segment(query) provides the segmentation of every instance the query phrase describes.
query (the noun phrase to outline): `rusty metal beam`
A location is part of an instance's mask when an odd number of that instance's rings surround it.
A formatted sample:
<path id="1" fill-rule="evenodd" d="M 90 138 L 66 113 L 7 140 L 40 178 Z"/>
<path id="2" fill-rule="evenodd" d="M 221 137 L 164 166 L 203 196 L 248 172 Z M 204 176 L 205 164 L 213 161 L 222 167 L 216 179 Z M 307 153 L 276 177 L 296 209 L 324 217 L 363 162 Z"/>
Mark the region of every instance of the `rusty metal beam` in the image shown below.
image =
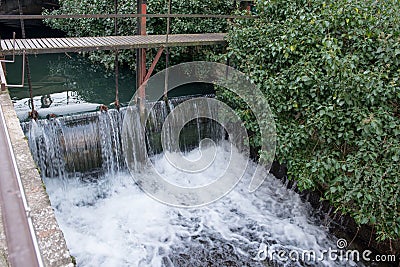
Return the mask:
<path id="1" fill-rule="evenodd" d="M 164 49 L 164 47 L 160 47 L 150 67 L 144 79 L 144 82 L 145 84 L 150 77 L 155 68 L 155 67 L 159 60 L 161 56 Z"/>
<path id="2" fill-rule="evenodd" d="M 8 250 L 8 258 L 12 267 L 26 267 L 24 266 L 38 267 L 43 266 L 36 240 L 31 220 L 29 218 L 25 196 L 17 168 L 3 113 L 1 106 L 0 108 L 0 170 L 0 200 L 6 237 Z"/>

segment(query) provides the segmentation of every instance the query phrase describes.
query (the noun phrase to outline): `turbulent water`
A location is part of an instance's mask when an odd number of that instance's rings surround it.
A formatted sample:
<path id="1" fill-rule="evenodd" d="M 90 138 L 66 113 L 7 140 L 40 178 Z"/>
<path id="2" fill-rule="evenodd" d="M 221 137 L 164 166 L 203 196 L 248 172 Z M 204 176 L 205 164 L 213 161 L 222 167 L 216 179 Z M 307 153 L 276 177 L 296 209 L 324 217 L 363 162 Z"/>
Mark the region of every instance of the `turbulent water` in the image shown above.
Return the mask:
<path id="1" fill-rule="evenodd" d="M 249 181 L 251 170 L 256 167 L 253 163 L 245 176 L 236 188 L 220 200 L 204 207 L 192 209 L 175 208 L 162 204 L 151 198 L 138 188 L 129 174 L 120 172 L 116 177 L 104 176 L 95 183 L 75 180 L 46 179 L 46 186 L 71 252 L 76 258 L 79 266 L 265 266 L 266 262 L 258 252 L 266 245 L 287 250 L 310 250 L 321 251 L 329 247 L 336 248 L 336 242 L 311 214 L 312 210 L 308 205 L 303 203 L 297 194 L 285 188 L 279 180 L 269 176 L 261 187 L 254 193 L 249 193 L 246 186 Z M 162 155 L 153 158 L 156 166 L 175 182 L 186 184 L 193 180 L 198 184 L 215 179 L 223 172 L 231 153 L 223 143 L 218 149 L 216 160 L 204 173 L 194 175 L 178 173 L 170 167 Z M 320 266 L 339 266 L 339 262 L 326 261 Z M 187 154 L 188 158 L 198 156 L 195 150 Z M 285 262 L 289 266 L 302 266 L 299 262 L 295 263 Z"/>
<path id="2" fill-rule="evenodd" d="M 300 259 L 291 260 L 287 257 L 278 257 L 277 253 L 294 253 L 299 256 L 302 252 L 313 250 L 317 255 L 330 248 L 337 249 L 336 240 L 313 214 L 312 208 L 301 200 L 296 193 L 286 188 L 281 182 L 265 172 L 260 175 L 268 176 L 261 187 L 252 194 L 247 191 L 256 164 L 252 162 L 248 165 L 243 178 L 235 188 L 223 197 L 211 204 L 196 208 L 177 208 L 160 203 L 145 193 L 139 188 L 131 174 L 127 172 L 121 149 L 121 135 L 123 112 L 110 111 L 106 113 L 95 113 L 29 123 L 21 125 L 29 139 L 29 143 L 35 159 L 42 171 L 42 175 L 59 223 L 71 252 L 79 266 L 268 266 L 357 266 L 354 262 L 324 257 L 323 261 Z M 215 159 L 203 172 L 192 173 L 179 171 L 170 164 L 163 153 L 158 153 L 157 142 L 159 128 L 167 113 L 167 107 L 173 108 L 174 103 L 161 102 L 150 117 L 153 124 L 148 130 L 145 141 L 148 151 L 152 152 L 150 159 L 157 171 L 170 182 L 176 185 L 191 187 L 205 185 L 217 180 L 225 171 L 230 161 L 235 160 L 228 171 L 241 173 L 243 165 L 248 159 L 224 140 L 224 133 L 211 123 L 199 120 L 195 121 L 182 140 L 181 147 L 189 160 L 194 160 L 202 156 Z M 196 146 L 204 136 L 215 140 L 217 146 L 205 148 L 200 153 Z M 147 170 L 132 175 L 149 175 Z"/>

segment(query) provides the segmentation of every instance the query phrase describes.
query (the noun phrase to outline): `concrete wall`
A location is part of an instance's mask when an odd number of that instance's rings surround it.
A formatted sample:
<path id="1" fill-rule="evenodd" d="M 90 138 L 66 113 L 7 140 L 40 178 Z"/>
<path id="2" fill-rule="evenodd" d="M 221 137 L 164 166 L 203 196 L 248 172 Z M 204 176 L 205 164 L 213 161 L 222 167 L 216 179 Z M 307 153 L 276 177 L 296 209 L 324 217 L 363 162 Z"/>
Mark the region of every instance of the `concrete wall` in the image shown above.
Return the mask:
<path id="1" fill-rule="evenodd" d="M 49 267 L 55 266 L 59 267 L 66 266 L 70 267 L 73 266 L 69 252 L 62 232 L 59 227 L 57 222 L 47 194 L 35 163 L 30 152 L 27 141 L 23 133 L 14 109 L 13 104 L 8 93 L 0 93 L 0 107 L 3 111 L 13 150 L 28 204 L 31 211 L 30 213 L 44 264 Z M 2 252 L 4 255 L 5 248 L 2 228 L 0 223 L 0 267 L 2 263 Z"/>

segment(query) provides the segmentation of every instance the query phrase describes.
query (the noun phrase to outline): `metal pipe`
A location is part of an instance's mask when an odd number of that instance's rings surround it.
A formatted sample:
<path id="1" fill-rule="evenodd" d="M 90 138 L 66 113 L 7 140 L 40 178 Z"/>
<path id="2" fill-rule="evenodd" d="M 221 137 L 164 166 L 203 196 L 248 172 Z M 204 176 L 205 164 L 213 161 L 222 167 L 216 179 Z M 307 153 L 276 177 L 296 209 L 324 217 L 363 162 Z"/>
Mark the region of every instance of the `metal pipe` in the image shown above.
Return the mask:
<path id="1" fill-rule="evenodd" d="M 25 75 L 25 66 L 26 60 L 25 62 L 26 54 L 25 50 L 23 51 L 22 66 L 22 71 L 21 84 L 10 84 L 6 83 L 6 87 L 11 88 L 22 88 L 24 87 Z"/>
<path id="2" fill-rule="evenodd" d="M 5 87 L 12 88 L 22 88 L 24 87 L 25 69 L 25 57 L 26 55 L 24 50 L 23 53 L 22 72 L 22 83 L 17 85 L 7 84 L 6 79 L 4 74 L 4 81 L 2 81 L 2 91 L 6 90 L 5 89 Z M 17 33 L 13 32 L 13 47 L 12 60 L 0 60 L 1 63 L 14 63 L 15 61 L 15 47 L 16 39 L 15 41 L 16 34 Z M 2 69 L 2 74 L 4 73 L 4 69 Z"/>
<path id="3" fill-rule="evenodd" d="M 29 91 L 31 104 L 31 108 L 30 117 L 34 119 L 37 119 L 38 115 L 37 112 L 34 107 L 33 94 L 32 84 L 31 79 L 31 75 L 29 65 L 29 60 L 27 56 L 25 56 L 24 59 L 26 67 L 28 82 Z M 20 21 L 21 27 L 22 39 L 26 39 L 26 35 L 24 21 L 21 17 Z M 19 12 L 20 15 L 23 15 L 23 12 L 22 7 L 20 3 L 20 0 L 18 0 L 18 4 Z"/>

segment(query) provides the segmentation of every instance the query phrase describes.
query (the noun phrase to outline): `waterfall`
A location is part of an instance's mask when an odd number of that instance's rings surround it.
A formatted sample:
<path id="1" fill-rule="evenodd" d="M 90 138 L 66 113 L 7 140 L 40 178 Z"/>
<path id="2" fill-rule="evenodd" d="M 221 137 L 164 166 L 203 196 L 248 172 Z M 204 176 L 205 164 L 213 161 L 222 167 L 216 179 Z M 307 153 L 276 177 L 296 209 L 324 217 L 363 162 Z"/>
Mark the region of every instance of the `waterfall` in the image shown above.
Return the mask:
<path id="1" fill-rule="evenodd" d="M 33 121 L 22 124 L 35 160 L 41 170 L 51 202 L 72 254 L 77 258 L 78 266 L 290 266 L 363 266 L 362 262 L 355 262 L 351 259 L 327 258 L 320 262 L 314 258 L 302 259 L 277 257 L 281 255 L 307 255 L 308 250 L 319 255 L 328 249 L 336 248 L 337 241 L 313 214 L 313 210 L 301 200 L 300 196 L 265 171 L 259 174 L 267 179 L 255 193 L 249 192 L 248 186 L 258 165 L 252 161 L 243 169 L 248 158 L 239 147 L 231 148 L 230 143 L 224 140 L 226 132 L 220 124 L 206 117 L 217 118 L 218 108 L 189 101 L 185 98 L 176 98 L 167 102 L 161 101 L 152 106 L 143 132 L 137 107 L 83 114 L 46 120 Z M 128 174 L 126 163 L 135 164 L 128 169 L 140 169 L 140 162 L 144 157 L 152 162 L 158 172 L 172 183 L 181 186 L 203 186 L 219 179 L 228 170 L 229 178 L 243 171 L 243 178 L 230 192 L 211 204 L 190 209 L 179 208 L 163 204 L 150 197 L 132 181 L 132 176 Z M 215 152 L 211 146 L 201 151 L 206 158 L 216 155 L 212 163 L 202 172 L 181 172 L 172 166 L 167 157 L 168 153 L 181 152 L 189 161 L 198 158 L 196 147 L 202 146 L 205 138 L 211 139 L 217 144 Z M 124 131 L 128 112 L 132 112 L 128 132 Z M 178 108 L 184 101 L 188 106 L 180 112 L 167 112 Z M 128 145 L 132 151 L 123 151 L 125 141 L 134 143 Z M 189 115 L 185 113 L 203 115 L 188 121 Z M 149 179 L 145 171 L 137 174 Z M 165 145 L 164 150 L 160 147 L 163 139 Z M 179 138 L 172 138 L 179 130 Z M 124 138 L 123 134 L 131 134 L 130 138 Z M 125 156 L 135 159 L 125 161 Z M 81 179 L 66 179 L 74 176 Z"/>
<path id="2" fill-rule="evenodd" d="M 63 117 L 47 120 L 32 121 L 28 123 L 22 124 L 24 130 L 28 138 L 30 147 L 34 158 L 40 169 L 43 177 L 65 177 L 65 178 L 87 172 L 114 172 L 119 170 L 123 165 L 121 158 L 122 151 L 120 139 L 120 129 L 122 126 L 122 113 L 110 109 L 110 112 L 102 113 L 100 112 L 76 115 L 68 117 Z"/>
<path id="3" fill-rule="evenodd" d="M 122 130 L 123 122 L 127 109 L 123 107 L 120 111 L 110 110 L 106 112 L 95 112 L 42 120 L 26 122 L 21 124 L 22 128 L 28 139 L 30 148 L 43 177 L 61 177 L 61 178 L 90 176 L 95 177 L 107 173 L 114 175 L 120 171 L 126 169 L 122 146 Z M 168 100 L 168 102 L 160 101 L 156 103 L 148 103 L 154 107 L 149 111 L 149 115 L 146 125 L 145 134 L 140 133 L 140 117 L 135 107 L 129 107 L 136 113 L 135 126 L 132 130 L 135 153 L 134 157 L 143 154 L 147 156 L 152 156 L 161 152 L 161 130 L 169 110 L 173 109 L 189 97 L 180 97 Z M 198 145 L 203 138 L 208 138 L 218 141 L 223 137 L 223 129 L 215 121 L 200 118 L 189 122 L 182 130 L 179 140 L 167 142 L 172 146 L 172 142 L 178 142 L 177 146 L 184 152 L 189 151 Z M 173 120 L 178 124 L 183 120 L 179 115 L 174 115 Z M 173 129 L 167 129 L 167 134 L 164 138 L 169 139 L 168 133 Z M 135 161 L 138 165 L 141 159 L 135 158 Z M 218 111 L 209 108 L 210 113 Z M 193 104 L 193 109 L 199 108 Z M 172 123 L 170 127 L 176 127 Z"/>

